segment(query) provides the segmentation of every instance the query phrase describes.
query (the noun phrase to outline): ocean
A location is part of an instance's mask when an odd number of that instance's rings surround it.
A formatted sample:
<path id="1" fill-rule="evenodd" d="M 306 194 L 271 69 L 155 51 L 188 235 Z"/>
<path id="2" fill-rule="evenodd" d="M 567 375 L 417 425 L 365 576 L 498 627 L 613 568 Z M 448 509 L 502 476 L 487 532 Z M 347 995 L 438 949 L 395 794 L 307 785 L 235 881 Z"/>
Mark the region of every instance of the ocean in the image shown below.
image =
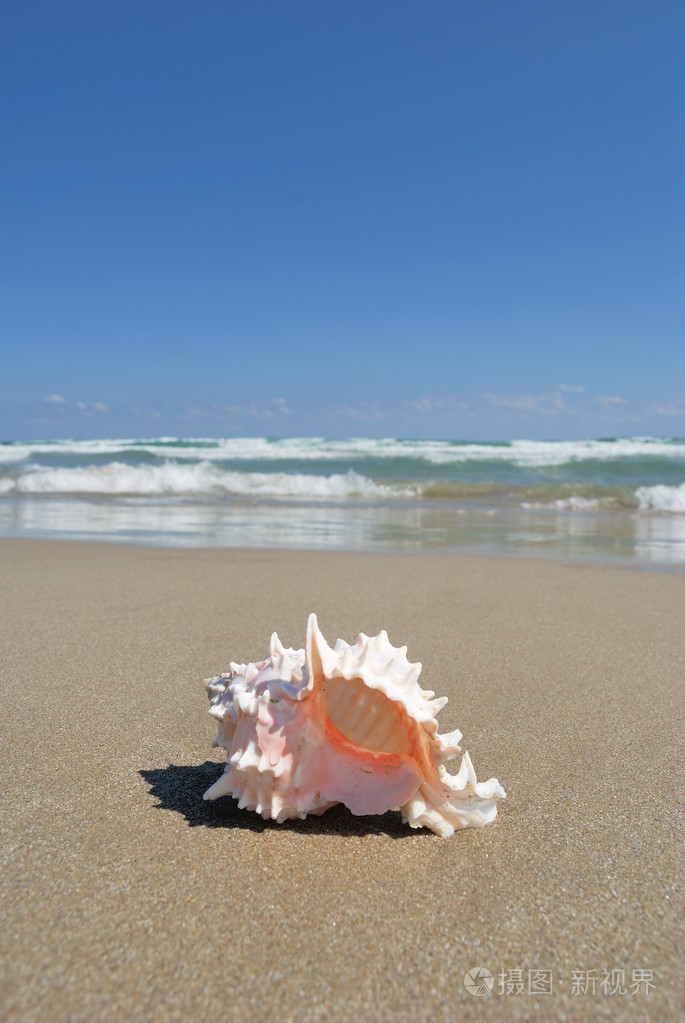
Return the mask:
<path id="1" fill-rule="evenodd" d="M 0 536 L 9 537 L 96 539 L 165 546 L 283 548 L 403 552 L 454 551 L 616 560 L 660 568 L 677 567 L 685 563 L 685 439 L 647 437 L 484 443 L 439 440 L 287 438 L 181 439 L 73 440 L 0 443 Z"/>

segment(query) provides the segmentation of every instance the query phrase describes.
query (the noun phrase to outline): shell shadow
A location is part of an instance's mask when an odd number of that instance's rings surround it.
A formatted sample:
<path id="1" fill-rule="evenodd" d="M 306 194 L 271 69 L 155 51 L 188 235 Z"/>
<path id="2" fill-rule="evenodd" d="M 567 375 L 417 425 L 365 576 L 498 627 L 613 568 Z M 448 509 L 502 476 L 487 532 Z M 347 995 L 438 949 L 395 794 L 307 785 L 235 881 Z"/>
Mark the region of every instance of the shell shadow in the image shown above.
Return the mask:
<path id="1" fill-rule="evenodd" d="M 199 765 L 169 765 L 163 768 L 142 770 L 138 772 L 150 788 L 150 794 L 160 800 L 155 808 L 183 814 L 190 827 L 241 829 L 259 833 L 266 831 L 291 831 L 305 835 L 360 836 L 383 834 L 395 839 L 429 837 L 431 832 L 413 830 L 403 823 L 399 811 L 390 811 L 382 815 L 354 816 L 345 806 L 338 804 L 319 816 L 310 816 L 303 820 L 288 820 L 280 824 L 262 818 L 256 813 L 239 809 L 236 800 L 228 796 L 212 801 L 203 801 L 203 793 L 223 774 L 224 764 L 209 760 Z"/>

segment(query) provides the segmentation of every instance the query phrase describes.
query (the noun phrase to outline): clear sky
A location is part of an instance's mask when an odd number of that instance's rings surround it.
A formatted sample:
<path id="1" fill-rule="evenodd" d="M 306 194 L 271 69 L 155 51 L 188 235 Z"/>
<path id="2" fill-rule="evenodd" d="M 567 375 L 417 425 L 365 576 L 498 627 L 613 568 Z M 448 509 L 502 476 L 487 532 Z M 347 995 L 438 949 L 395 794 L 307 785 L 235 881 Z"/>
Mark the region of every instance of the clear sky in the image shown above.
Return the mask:
<path id="1" fill-rule="evenodd" d="M 680 0 L 248 0 L 50 0 L 3 4 L 0 13 L 0 69 L 2 116 L 0 280 L 0 438 L 295 435 L 441 437 L 458 439 L 541 438 L 684 433 L 682 137 L 684 18 Z"/>

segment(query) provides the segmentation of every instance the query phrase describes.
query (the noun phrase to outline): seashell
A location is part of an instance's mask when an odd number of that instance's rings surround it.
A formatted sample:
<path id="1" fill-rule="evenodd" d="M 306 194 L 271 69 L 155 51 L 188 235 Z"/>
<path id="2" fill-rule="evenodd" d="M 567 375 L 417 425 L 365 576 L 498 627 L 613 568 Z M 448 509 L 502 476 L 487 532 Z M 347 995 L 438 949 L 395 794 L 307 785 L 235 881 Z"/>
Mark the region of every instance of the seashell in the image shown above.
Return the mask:
<path id="1" fill-rule="evenodd" d="M 229 673 L 205 681 L 212 706 L 209 712 L 219 723 L 215 745 L 227 749 L 225 774 L 203 795 L 209 801 L 228 794 L 236 798 L 239 805 L 278 822 L 320 813 L 341 802 L 355 815 L 378 814 L 399 806 L 404 822 L 415 828 L 423 826 L 444 837 L 461 828 L 489 824 L 497 814 L 497 801 L 506 795 L 496 778 L 478 784 L 468 752 L 463 755 L 457 775 L 450 774 L 444 764 L 460 753 L 460 731 L 439 734 L 436 714 L 448 700 L 420 687 L 418 680 L 422 665 L 408 662 L 405 648 L 392 647 L 384 630 L 372 639 L 361 633 L 354 647 L 339 639 L 332 649 L 321 634 L 315 614 L 309 616 L 304 650 L 285 649 L 274 632 L 266 658 L 253 664 L 231 664 Z"/>

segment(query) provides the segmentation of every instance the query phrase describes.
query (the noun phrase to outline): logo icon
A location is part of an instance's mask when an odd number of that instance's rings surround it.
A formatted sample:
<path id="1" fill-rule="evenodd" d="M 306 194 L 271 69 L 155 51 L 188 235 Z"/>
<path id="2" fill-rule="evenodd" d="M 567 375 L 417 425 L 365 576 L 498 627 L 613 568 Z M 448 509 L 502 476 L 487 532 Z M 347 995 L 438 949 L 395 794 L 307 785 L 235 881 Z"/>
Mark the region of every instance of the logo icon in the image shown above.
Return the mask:
<path id="1" fill-rule="evenodd" d="M 467 991 L 472 995 L 478 997 L 483 997 L 488 995 L 492 989 L 494 984 L 494 978 L 491 972 L 485 967 L 474 967 L 467 972 L 464 977 L 464 985 Z"/>

